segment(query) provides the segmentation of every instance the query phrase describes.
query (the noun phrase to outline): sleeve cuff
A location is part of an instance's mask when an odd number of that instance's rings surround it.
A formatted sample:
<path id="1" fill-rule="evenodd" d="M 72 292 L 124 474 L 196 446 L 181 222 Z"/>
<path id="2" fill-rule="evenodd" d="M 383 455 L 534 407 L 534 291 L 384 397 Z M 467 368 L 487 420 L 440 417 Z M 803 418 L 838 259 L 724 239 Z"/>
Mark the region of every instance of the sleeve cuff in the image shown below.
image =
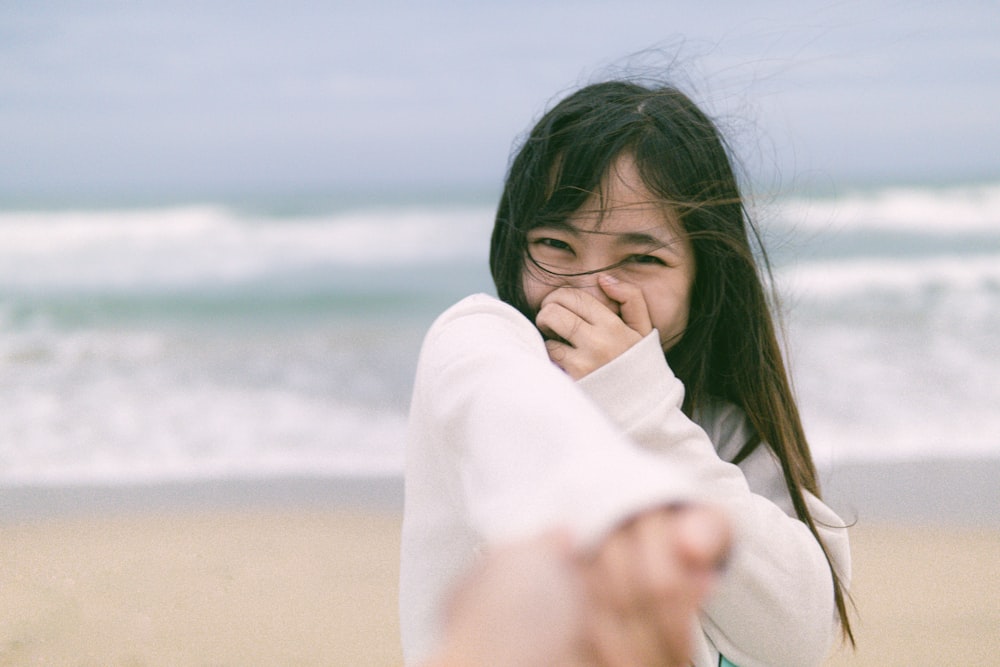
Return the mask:
<path id="1" fill-rule="evenodd" d="M 626 428 L 640 419 L 651 410 L 662 409 L 662 401 L 668 396 L 674 403 L 674 407 L 679 409 L 683 401 L 684 391 L 683 385 L 674 375 L 667 363 L 660 344 L 658 331 L 654 330 L 620 356 L 582 378 L 577 383 L 587 396 L 593 401 L 621 428 Z"/>

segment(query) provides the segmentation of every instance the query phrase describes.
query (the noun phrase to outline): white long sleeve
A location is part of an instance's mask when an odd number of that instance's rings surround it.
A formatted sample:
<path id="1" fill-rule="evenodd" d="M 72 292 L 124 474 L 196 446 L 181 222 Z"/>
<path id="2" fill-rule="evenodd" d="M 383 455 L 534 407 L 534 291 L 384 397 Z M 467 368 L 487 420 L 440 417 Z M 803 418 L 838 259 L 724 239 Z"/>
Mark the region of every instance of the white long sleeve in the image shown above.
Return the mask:
<path id="1" fill-rule="evenodd" d="M 780 467 L 767 447 L 761 446 L 738 467 L 722 460 L 715 447 L 734 453 L 750 435 L 746 419 L 735 406 L 720 404 L 700 418 L 712 438 L 680 411 L 684 389 L 668 367 L 654 332 L 619 358 L 582 379 L 579 386 L 641 447 L 657 453 L 696 481 L 699 492 L 725 509 L 734 523 L 736 545 L 723 580 L 707 606 L 701 625 L 708 640 L 696 658 L 696 664 L 718 664 L 718 650 L 739 667 L 803 667 L 822 664 L 838 631 L 831 573 L 822 549 L 805 524 L 795 518 Z M 807 502 L 840 577 L 846 582 L 851 574 L 847 531 L 841 519 L 819 500 L 807 493 Z"/>
<path id="2" fill-rule="evenodd" d="M 469 297 L 440 316 L 427 335 L 419 360 L 411 409 L 406 466 L 406 491 L 401 554 L 400 607 L 403 647 L 407 665 L 425 658 L 439 637 L 439 623 L 446 595 L 483 546 L 533 534 L 556 525 L 568 527 L 583 542 L 595 543 L 619 522 L 644 509 L 697 497 L 693 485 L 663 456 L 637 448 L 584 394 L 576 384 L 550 363 L 543 342 L 535 327 L 514 309 L 488 296 Z"/>

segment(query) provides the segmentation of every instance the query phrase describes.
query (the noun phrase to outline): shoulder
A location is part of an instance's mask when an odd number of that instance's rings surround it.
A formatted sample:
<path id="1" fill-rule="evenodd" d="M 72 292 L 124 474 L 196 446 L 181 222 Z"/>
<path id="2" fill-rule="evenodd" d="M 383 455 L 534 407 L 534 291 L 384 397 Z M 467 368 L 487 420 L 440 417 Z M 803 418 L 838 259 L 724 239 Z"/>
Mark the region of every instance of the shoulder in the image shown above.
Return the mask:
<path id="1" fill-rule="evenodd" d="M 444 320 L 469 314 L 484 312 L 489 313 L 501 313 L 508 310 L 518 312 L 513 307 L 491 295 L 484 293 L 476 293 L 463 298 L 444 311 L 438 318 L 438 320 Z"/>
<path id="2" fill-rule="evenodd" d="M 713 443 L 720 458 L 725 461 L 732 461 L 740 450 L 754 435 L 754 429 L 743 409 L 733 403 L 720 399 L 710 399 L 695 412 L 694 419 L 705 431 Z M 769 499 L 790 516 L 796 516 L 780 462 L 770 446 L 766 442 L 762 442 L 752 453 L 738 464 L 752 491 Z"/>
<path id="3" fill-rule="evenodd" d="M 423 367 L 436 368 L 441 365 L 472 360 L 484 361 L 488 357 L 496 361 L 506 356 L 528 353 L 532 356 L 542 356 L 547 358 L 542 337 L 532 322 L 516 309 L 494 297 L 486 294 L 475 294 L 464 298 L 450 307 L 437 317 L 425 336 L 418 366 L 418 371 Z"/>
<path id="4" fill-rule="evenodd" d="M 490 295 L 483 293 L 479 293 L 465 297 L 447 309 L 436 318 L 429 331 L 429 335 L 454 326 L 485 326 L 502 324 L 509 327 L 533 331 L 535 326 L 517 310 L 508 304 Z"/>

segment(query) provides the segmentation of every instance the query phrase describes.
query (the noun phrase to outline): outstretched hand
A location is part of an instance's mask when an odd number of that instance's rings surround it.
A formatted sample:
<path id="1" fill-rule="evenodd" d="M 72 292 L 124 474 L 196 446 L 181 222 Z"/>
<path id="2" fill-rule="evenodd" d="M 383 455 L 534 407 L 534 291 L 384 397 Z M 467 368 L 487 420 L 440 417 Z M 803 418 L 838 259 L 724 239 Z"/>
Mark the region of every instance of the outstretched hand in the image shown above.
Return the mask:
<path id="1" fill-rule="evenodd" d="M 455 589 L 446 614 L 444 639 L 437 656 L 423 667 L 535 667 L 539 665 L 579 665 L 577 658 L 583 630 L 584 589 L 576 567 L 572 544 L 568 535 L 555 532 L 523 542 L 510 545 L 491 551 Z"/>
<path id="2" fill-rule="evenodd" d="M 728 523 L 720 511 L 704 507 L 684 506 L 648 510 L 614 530 L 593 552 L 577 553 L 566 536 L 555 533 L 491 552 L 456 590 L 446 619 L 444 639 L 437 655 L 424 667 L 535 667 L 539 665 L 587 667 L 681 667 L 690 663 L 697 614 L 727 554 L 731 537 Z"/>
<path id="3" fill-rule="evenodd" d="M 583 568 L 588 596 L 585 639 L 591 662 L 610 667 L 642 665 L 684 666 L 689 664 L 698 611 L 716 578 L 728 552 L 731 537 L 728 523 L 717 509 L 683 506 L 647 511 L 620 527 L 605 540 Z"/>
<path id="4" fill-rule="evenodd" d="M 572 287 L 561 287 L 550 292 L 542 301 L 535 319 L 536 325 L 546 339 L 546 345 L 550 359 L 573 378 L 577 380 L 615 359 L 651 332 L 653 328 L 646 303 L 641 291 L 637 286 L 619 281 L 609 274 L 600 274 L 597 279 L 601 298 L 583 289 Z"/>

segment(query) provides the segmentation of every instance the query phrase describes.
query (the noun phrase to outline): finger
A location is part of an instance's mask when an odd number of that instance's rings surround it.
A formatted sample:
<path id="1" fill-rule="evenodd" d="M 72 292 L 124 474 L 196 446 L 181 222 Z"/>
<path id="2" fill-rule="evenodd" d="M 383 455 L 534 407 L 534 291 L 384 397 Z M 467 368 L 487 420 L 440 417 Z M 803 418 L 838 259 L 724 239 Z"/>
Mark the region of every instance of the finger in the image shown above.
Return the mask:
<path id="1" fill-rule="evenodd" d="M 731 547 L 732 535 L 730 522 L 722 510 L 706 505 L 679 505 L 652 512 L 636 523 L 641 536 L 645 568 L 642 572 L 648 579 L 648 585 L 654 589 L 664 585 L 663 593 L 669 593 L 671 571 L 656 571 L 655 567 L 669 562 L 674 564 L 674 570 L 683 578 L 676 580 L 687 586 L 697 603 L 702 600 L 724 565 Z M 661 554 L 671 554 L 671 559 L 663 558 Z M 697 586 L 688 586 L 691 581 Z"/>
<path id="2" fill-rule="evenodd" d="M 730 522 L 722 511 L 712 507 L 698 506 L 682 508 L 677 523 L 676 539 L 678 552 L 687 567 L 695 573 L 701 572 L 707 580 L 711 580 L 723 568 L 731 549 L 732 533 Z"/>
<path id="3" fill-rule="evenodd" d="M 579 350 L 567 343 L 553 338 L 545 339 L 545 345 L 550 361 L 570 376 L 573 380 L 578 380 L 593 371 L 595 365 L 590 356 L 584 351 Z"/>
<path id="4" fill-rule="evenodd" d="M 636 521 L 634 529 L 635 534 L 634 565 L 640 588 L 647 602 L 654 605 L 660 600 L 667 599 L 677 595 L 682 588 L 681 574 L 682 566 L 676 553 L 676 518 L 670 510 L 649 512 Z"/>
<path id="5" fill-rule="evenodd" d="M 573 380 L 578 380 L 584 377 L 613 357 L 606 355 L 602 356 L 594 353 L 586 345 L 581 348 L 576 347 L 576 342 L 570 343 L 551 333 L 547 334 L 543 331 L 546 338 L 544 342 L 550 361 L 569 375 Z M 575 339 L 579 340 L 579 335 L 575 333 Z"/>
<path id="6" fill-rule="evenodd" d="M 546 338 L 545 345 L 549 358 L 553 363 L 564 371 L 569 372 L 567 365 L 569 365 L 570 357 L 573 348 L 563 341 L 552 338 Z"/>
<path id="7" fill-rule="evenodd" d="M 680 633 L 686 638 L 694 618 L 690 604 L 677 605 L 676 598 L 662 600 L 650 596 L 649 591 L 641 590 L 641 581 L 631 579 L 637 564 L 638 532 L 627 526 L 592 559 L 584 567 L 584 580 L 590 593 L 586 623 L 587 648 L 601 665 L 658 665 L 663 666 L 686 665 L 690 651 L 686 641 L 677 639 L 664 630 L 663 607 L 668 608 L 673 616 L 668 627 L 674 633 Z"/>
<path id="8" fill-rule="evenodd" d="M 665 508 L 644 513 L 628 524 L 621 534 L 628 539 L 622 541 L 615 556 L 616 564 L 628 560 L 629 577 L 619 575 L 614 585 L 621 587 L 624 582 L 628 586 L 616 592 L 631 599 L 628 605 L 636 622 L 642 619 L 644 624 L 636 626 L 632 633 L 645 640 L 635 645 L 644 647 L 641 651 L 657 651 L 673 660 L 684 661 L 691 653 L 698 609 L 704 600 L 715 577 L 715 568 L 728 546 L 728 524 L 720 511 L 708 508 L 679 506 Z"/>
<path id="9" fill-rule="evenodd" d="M 649 335 L 653 328 L 647 304 L 640 288 L 632 284 L 620 281 L 611 274 L 603 273 L 598 278 L 598 285 L 608 297 L 620 305 L 620 317 L 628 326 L 643 336 Z"/>
<path id="10" fill-rule="evenodd" d="M 609 299 L 603 301 L 583 287 L 562 287 L 554 290 L 544 297 L 540 305 L 542 307 L 548 304 L 559 304 L 577 315 L 581 320 L 595 326 L 618 323 L 622 322 L 617 312 L 619 304 Z"/>
<path id="11" fill-rule="evenodd" d="M 730 548 L 731 532 L 728 520 L 720 509 L 703 506 L 677 506 L 649 513 L 635 523 L 641 572 L 636 574 L 654 597 L 647 602 L 651 605 L 649 615 L 657 619 L 664 650 L 668 655 L 683 658 L 691 653 L 696 625 L 696 616 L 718 576 L 718 570 Z"/>
<path id="12" fill-rule="evenodd" d="M 594 576 L 594 594 L 604 603 L 619 613 L 627 612 L 636 602 L 635 560 L 635 545 L 632 525 L 628 524 L 621 527 L 611 534 L 600 547 L 593 560 L 592 569 Z"/>
<path id="13" fill-rule="evenodd" d="M 683 659 L 691 655 L 694 621 L 705 587 L 700 572 L 692 572 L 685 557 L 680 552 L 678 534 L 680 519 L 674 512 L 654 512 L 647 519 L 637 523 L 638 539 L 637 557 L 640 577 L 645 588 L 645 600 L 649 606 L 649 614 L 656 620 L 664 650 L 667 654 Z"/>
<path id="14" fill-rule="evenodd" d="M 608 363 L 642 340 L 642 336 L 630 327 L 615 313 L 593 296 L 575 288 L 559 288 L 544 298 L 535 319 L 536 325 L 545 337 L 565 343 L 570 347 L 549 346 L 550 358 L 575 379 L 579 379 Z"/>
<path id="15" fill-rule="evenodd" d="M 628 547 L 623 540 L 616 544 L 605 544 L 596 558 L 588 558 L 581 561 L 580 571 L 588 593 L 588 601 L 585 625 L 586 648 L 597 664 L 608 666 L 641 664 L 636 658 L 635 649 L 639 644 L 635 619 L 636 609 L 626 602 L 621 589 L 629 586 L 621 581 L 624 551 Z"/>
<path id="16" fill-rule="evenodd" d="M 624 341 L 625 346 L 617 352 L 622 352 L 644 336 L 628 325 L 617 313 L 617 301 L 615 311 L 592 295 L 578 288 L 560 288 L 552 292 L 542 300 L 536 319 L 537 326 L 539 314 L 543 316 L 543 322 L 554 328 L 562 327 L 558 334 L 578 348 L 578 342 L 569 335 L 581 333 L 605 345 L 614 341 Z M 641 309 L 646 307 L 640 293 L 638 297 Z M 652 325 L 646 325 L 647 333 L 652 330 Z M 631 303 L 635 304 L 636 300 L 632 298 Z"/>
<path id="17" fill-rule="evenodd" d="M 543 303 L 535 318 L 535 324 L 546 338 L 557 338 L 572 345 L 574 338 L 578 337 L 582 328 L 589 325 L 578 313 L 559 302 L 553 301 L 548 303 Z"/>

